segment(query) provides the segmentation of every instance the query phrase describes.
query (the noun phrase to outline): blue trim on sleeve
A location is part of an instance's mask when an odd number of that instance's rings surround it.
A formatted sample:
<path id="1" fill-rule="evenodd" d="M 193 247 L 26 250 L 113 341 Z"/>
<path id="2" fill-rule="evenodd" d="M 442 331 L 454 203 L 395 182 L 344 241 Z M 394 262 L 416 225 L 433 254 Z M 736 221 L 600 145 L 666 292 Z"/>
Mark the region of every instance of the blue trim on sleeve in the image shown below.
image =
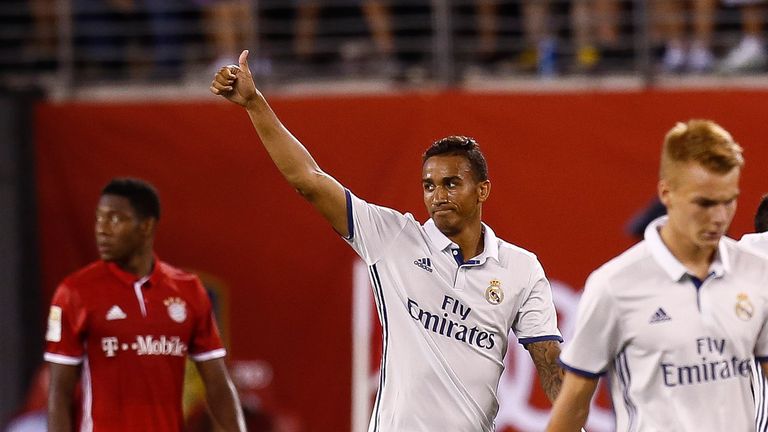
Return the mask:
<path id="1" fill-rule="evenodd" d="M 594 373 L 575 368 L 566 364 L 559 358 L 558 358 L 557 362 L 561 367 L 567 371 L 583 377 L 589 378 L 596 379 L 600 378 L 606 372 Z"/>
<path id="2" fill-rule="evenodd" d="M 522 345 L 526 345 L 532 343 L 553 340 L 555 340 L 561 343 L 563 342 L 562 336 L 552 335 L 546 335 L 548 336 L 543 336 L 527 338 L 518 339 L 518 342 Z"/>
<path id="3" fill-rule="evenodd" d="M 346 206 L 347 214 L 348 236 L 344 238 L 350 241 L 352 241 L 354 237 L 354 225 L 352 205 L 351 194 L 349 190 L 345 189 Z"/>

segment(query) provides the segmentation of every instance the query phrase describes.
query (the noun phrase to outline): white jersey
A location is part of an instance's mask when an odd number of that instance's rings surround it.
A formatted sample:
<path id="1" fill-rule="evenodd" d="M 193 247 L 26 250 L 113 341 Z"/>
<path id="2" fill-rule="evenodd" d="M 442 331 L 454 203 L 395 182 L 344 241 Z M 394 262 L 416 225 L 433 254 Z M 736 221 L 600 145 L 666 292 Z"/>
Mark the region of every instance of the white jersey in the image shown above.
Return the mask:
<path id="1" fill-rule="evenodd" d="M 490 228 L 484 224 L 484 251 L 478 256 L 459 264 L 458 246 L 441 233 L 430 219 L 423 227 L 410 215 L 364 202 L 347 191 L 347 204 L 350 236 L 348 242 L 368 265 L 383 333 L 383 353 L 379 386 L 369 428 L 370 432 L 410 432 L 414 431 L 489 432 L 494 430 L 494 419 L 498 409 L 496 390 L 503 370 L 509 330 L 512 329 L 521 344 L 546 340 L 562 341 L 548 281 L 535 255 L 497 238 Z"/>
<path id="2" fill-rule="evenodd" d="M 758 255 L 739 247 L 732 239 L 722 237 L 708 277 L 703 281 L 693 278 L 662 242 L 658 229 L 667 221 L 666 216 L 653 221 L 645 231 L 645 239 L 591 274 L 579 305 L 574 337 L 561 354 L 561 363 L 572 372 L 590 377 L 608 374 L 618 431 L 713 431 L 755 431 L 755 407 L 751 390 L 751 372 L 755 358 L 768 360 L 768 263 Z"/>
<path id="3" fill-rule="evenodd" d="M 768 232 L 761 233 L 752 233 L 743 235 L 739 242 L 741 244 L 761 254 L 768 256 Z"/>
<path id="4" fill-rule="evenodd" d="M 756 408 L 756 428 L 758 432 L 768 432 L 768 384 L 760 366 L 756 364 L 753 377 L 753 386 Z M 768 256 L 768 232 L 760 233 L 747 234 L 742 237 L 739 243 L 761 254 Z"/>

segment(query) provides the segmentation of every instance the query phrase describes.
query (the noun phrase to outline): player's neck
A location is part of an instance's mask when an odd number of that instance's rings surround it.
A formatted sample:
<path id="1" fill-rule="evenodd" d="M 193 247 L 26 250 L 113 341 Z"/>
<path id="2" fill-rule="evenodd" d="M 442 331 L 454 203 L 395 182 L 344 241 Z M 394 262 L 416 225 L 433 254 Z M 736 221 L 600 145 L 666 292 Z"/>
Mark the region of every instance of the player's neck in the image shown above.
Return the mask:
<path id="1" fill-rule="evenodd" d="M 458 245 L 466 261 L 482 253 L 484 249 L 484 230 L 482 225 L 478 219 L 476 224 L 474 223 L 457 234 L 453 236 L 449 236 L 450 240 Z"/>
<path id="2" fill-rule="evenodd" d="M 681 263 L 695 276 L 701 279 L 705 279 L 709 272 L 710 265 L 714 259 L 716 248 L 705 248 L 695 244 L 689 240 L 676 235 L 673 229 L 668 226 L 663 226 L 660 231 L 660 235 L 663 242 L 675 258 Z"/>
<path id="3" fill-rule="evenodd" d="M 123 270 L 141 278 L 150 274 L 154 266 L 154 256 L 151 245 L 150 246 L 132 255 L 124 260 L 114 262 Z"/>

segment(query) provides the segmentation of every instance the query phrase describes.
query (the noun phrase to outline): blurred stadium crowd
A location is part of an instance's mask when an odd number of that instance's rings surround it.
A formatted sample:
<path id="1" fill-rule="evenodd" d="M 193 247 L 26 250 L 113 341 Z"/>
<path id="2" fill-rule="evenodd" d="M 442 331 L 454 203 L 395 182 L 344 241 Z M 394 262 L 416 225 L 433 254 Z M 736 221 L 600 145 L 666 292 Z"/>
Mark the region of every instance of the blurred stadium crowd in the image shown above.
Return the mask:
<path id="1" fill-rule="evenodd" d="M 215 67 L 233 61 L 241 48 L 250 47 L 255 71 L 267 85 L 319 79 L 373 78 L 405 83 L 435 82 L 451 84 L 478 77 L 505 76 L 547 77 L 592 74 L 739 74 L 764 72 L 768 63 L 763 40 L 764 3 L 759 0 L 262 0 L 9 0 L 0 5 L 0 73 L 9 83 L 22 83 L 42 76 L 65 86 L 121 81 L 179 83 L 191 77 L 209 77 Z"/>

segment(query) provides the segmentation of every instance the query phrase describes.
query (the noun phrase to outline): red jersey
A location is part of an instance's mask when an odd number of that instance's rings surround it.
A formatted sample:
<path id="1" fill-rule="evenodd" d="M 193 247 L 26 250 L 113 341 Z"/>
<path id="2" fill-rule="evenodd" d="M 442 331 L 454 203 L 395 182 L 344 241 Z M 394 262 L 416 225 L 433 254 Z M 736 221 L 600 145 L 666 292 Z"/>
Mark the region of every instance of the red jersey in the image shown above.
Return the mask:
<path id="1" fill-rule="evenodd" d="M 81 431 L 179 431 L 183 430 L 182 395 L 186 355 L 196 362 L 223 357 L 225 353 L 213 316 L 211 302 L 198 278 L 155 259 L 155 266 L 150 276 L 140 279 L 122 270 L 116 264 L 98 261 L 67 277 L 56 290 L 51 305 L 46 336 L 45 361 L 68 365 L 82 365 L 82 380 L 83 394 Z"/>

